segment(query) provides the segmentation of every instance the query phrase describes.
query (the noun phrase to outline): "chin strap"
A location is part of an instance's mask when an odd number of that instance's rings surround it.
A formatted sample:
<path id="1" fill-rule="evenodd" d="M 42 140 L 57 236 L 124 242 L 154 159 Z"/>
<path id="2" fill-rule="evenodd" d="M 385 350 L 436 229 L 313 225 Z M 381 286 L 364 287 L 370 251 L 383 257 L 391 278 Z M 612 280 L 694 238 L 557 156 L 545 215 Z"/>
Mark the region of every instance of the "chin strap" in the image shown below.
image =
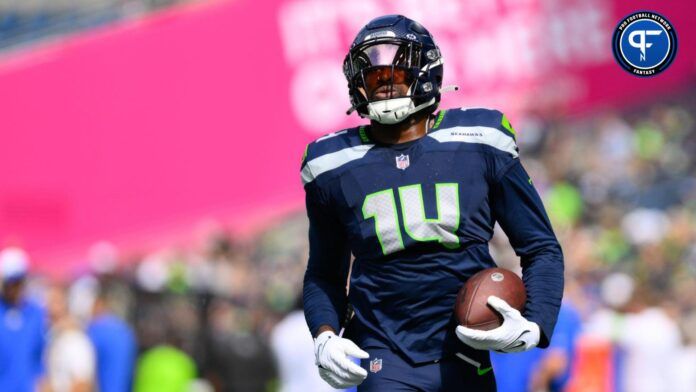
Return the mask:
<path id="1" fill-rule="evenodd" d="M 455 85 L 450 85 L 440 88 L 440 93 L 455 92 L 459 90 L 459 86 Z M 369 102 L 364 102 L 356 106 L 352 106 L 346 111 L 346 115 L 350 115 L 351 114 L 360 107 L 365 106 L 369 104 Z M 421 109 L 423 105 L 419 105 L 418 110 L 420 110 Z M 426 106 L 430 103 L 426 103 L 425 106 Z"/>
<path id="2" fill-rule="evenodd" d="M 366 106 L 370 103 L 368 102 L 363 102 L 359 104 L 352 106 L 346 111 L 346 115 L 349 115 L 356 110 L 361 107 Z"/>
<path id="3" fill-rule="evenodd" d="M 391 109 L 387 111 L 382 111 L 378 108 L 370 108 L 371 113 L 365 115 L 361 115 L 361 117 L 371 119 L 383 124 L 394 124 L 402 121 L 410 115 L 419 111 L 426 107 L 433 105 L 435 102 L 435 98 L 432 99 L 417 106 L 413 106 L 413 100 L 409 98 L 398 98 L 394 100 L 400 100 L 405 99 L 409 101 L 409 103 Z M 385 101 L 377 101 L 381 103 Z"/>

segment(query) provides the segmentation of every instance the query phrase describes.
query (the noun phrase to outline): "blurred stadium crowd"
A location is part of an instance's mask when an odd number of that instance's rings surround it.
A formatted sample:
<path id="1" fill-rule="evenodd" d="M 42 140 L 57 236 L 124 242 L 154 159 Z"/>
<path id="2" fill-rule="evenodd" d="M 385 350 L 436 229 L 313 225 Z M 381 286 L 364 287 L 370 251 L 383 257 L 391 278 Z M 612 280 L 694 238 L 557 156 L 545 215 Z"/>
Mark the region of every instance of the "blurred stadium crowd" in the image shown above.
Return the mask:
<path id="1" fill-rule="evenodd" d="M 572 344 L 561 349 L 571 373 L 566 390 L 696 391 L 696 199 L 696 96 L 692 93 L 624 111 L 609 110 L 604 113 L 576 119 L 553 118 L 529 115 L 517 125 L 522 158 L 543 198 L 565 251 L 567 284 L 566 301 L 579 315 L 581 333 L 572 336 Z M 167 248 L 144 255 L 123 255 L 107 242 L 96 244 L 88 252 L 90 270 L 64 283 L 29 275 L 26 295 L 48 309 L 51 330 L 61 329 L 65 318 L 79 320 L 69 324 L 75 329 L 85 328 L 95 353 L 95 382 L 118 373 L 138 391 L 160 390 L 169 369 L 179 369 L 177 383 L 193 383 L 200 390 L 249 391 L 271 390 L 283 386 L 290 391 L 291 378 L 314 370 L 309 334 L 295 311 L 307 257 L 306 218 L 298 211 L 251 240 L 240 241 L 217 229 L 199 249 Z M 114 328 L 122 319 L 133 333 L 131 369 L 109 370 L 109 344 L 105 345 L 98 329 Z M 2 259 L 5 321 L 0 329 L 18 328 L 7 320 L 7 282 L 21 281 L 24 271 L 16 256 Z M 490 247 L 500 265 L 520 271 L 503 232 L 497 233 Z M 7 349 L 23 350 L 0 339 L 4 361 L 25 355 Z M 44 359 L 44 373 L 49 375 L 67 365 Z M 285 353 L 288 339 L 279 339 L 277 334 L 289 334 L 297 347 L 289 359 Z M 64 291 L 68 306 L 63 314 L 56 309 Z M 56 349 L 50 333 L 46 351 Z M 101 391 L 118 390 L 103 386 Z"/>
<path id="2" fill-rule="evenodd" d="M 179 3 L 192 2 L 196 0 L 0 0 L 0 50 L 11 48 L 39 40 L 88 29 L 116 21 L 129 18 Z"/>

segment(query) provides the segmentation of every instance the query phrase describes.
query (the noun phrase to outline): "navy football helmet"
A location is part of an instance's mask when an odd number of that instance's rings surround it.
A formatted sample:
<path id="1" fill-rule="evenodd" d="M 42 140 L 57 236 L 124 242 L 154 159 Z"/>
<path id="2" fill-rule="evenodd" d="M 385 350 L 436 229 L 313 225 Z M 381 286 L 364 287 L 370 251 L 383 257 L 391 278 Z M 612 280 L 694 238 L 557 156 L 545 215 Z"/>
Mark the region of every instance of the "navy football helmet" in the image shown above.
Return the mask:
<path id="1" fill-rule="evenodd" d="M 419 23 L 401 15 L 388 15 L 374 19 L 359 31 L 344 61 L 343 70 L 347 80 L 352 107 L 348 112 L 357 111 L 360 116 L 385 124 L 394 124 L 402 121 L 412 114 L 427 108 L 432 112 L 436 109 L 440 99 L 443 74 L 443 63 L 441 53 L 429 32 Z M 403 92 L 395 87 L 406 85 L 409 89 Z"/>

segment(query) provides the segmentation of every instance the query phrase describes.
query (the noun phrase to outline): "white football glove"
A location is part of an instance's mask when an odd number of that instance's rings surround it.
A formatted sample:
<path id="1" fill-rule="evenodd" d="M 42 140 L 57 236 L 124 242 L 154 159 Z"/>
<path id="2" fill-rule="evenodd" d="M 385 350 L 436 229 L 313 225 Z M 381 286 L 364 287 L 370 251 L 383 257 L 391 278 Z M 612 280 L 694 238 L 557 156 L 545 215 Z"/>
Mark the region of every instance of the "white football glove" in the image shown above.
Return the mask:
<path id="1" fill-rule="evenodd" d="M 504 317 L 503 325 L 492 330 L 485 331 L 481 330 L 471 329 L 460 325 L 456 327 L 456 333 L 459 339 L 466 344 L 478 350 L 494 350 L 509 353 L 525 351 L 537 346 L 540 340 L 540 330 L 537 324 L 528 320 L 522 316 L 520 312 L 512 307 L 504 300 L 495 296 L 489 296 L 487 302 Z"/>
<path id="2" fill-rule="evenodd" d="M 315 351 L 316 365 L 319 366 L 319 373 L 322 379 L 334 388 L 339 389 L 343 389 L 359 385 L 367 376 L 367 371 L 353 362 L 347 355 L 362 359 L 370 357 L 368 353 L 362 350 L 350 340 L 337 336 L 333 331 L 324 331 L 315 338 Z"/>

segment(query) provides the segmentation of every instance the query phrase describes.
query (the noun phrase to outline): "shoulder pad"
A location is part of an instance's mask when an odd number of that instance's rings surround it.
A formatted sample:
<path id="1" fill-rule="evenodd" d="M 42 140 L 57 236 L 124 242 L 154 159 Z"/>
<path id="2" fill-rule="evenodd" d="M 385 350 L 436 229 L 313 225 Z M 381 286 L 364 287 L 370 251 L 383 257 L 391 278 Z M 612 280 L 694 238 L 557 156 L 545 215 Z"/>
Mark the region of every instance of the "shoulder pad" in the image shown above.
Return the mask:
<path id="1" fill-rule="evenodd" d="M 430 136 L 441 142 L 464 142 L 485 144 L 510 154 L 514 157 L 518 157 L 519 153 L 516 143 L 516 133 L 503 113 L 495 109 L 477 108 L 454 108 L 438 115 L 432 132 Z"/>
<path id="2" fill-rule="evenodd" d="M 307 145 L 302 161 L 301 176 L 304 185 L 308 184 L 321 174 L 344 165 L 354 160 L 362 158 L 374 144 L 369 140 L 364 132 L 364 127 L 357 127 L 339 131 L 325 135 L 319 138 Z"/>

